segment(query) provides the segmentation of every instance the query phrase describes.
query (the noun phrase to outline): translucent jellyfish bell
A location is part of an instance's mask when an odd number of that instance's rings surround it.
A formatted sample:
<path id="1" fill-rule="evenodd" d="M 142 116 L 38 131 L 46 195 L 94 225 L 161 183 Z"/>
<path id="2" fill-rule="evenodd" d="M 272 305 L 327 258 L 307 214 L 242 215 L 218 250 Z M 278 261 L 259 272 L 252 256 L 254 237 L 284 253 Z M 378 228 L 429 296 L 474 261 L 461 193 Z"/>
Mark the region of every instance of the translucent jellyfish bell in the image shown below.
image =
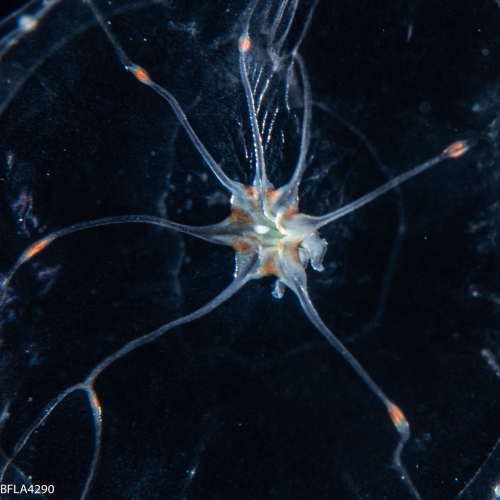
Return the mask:
<path id="1" fill-rule="evenodd" d="M 0 361 L 2 484 L 54 485 L 53 498 L 199 498 L 309 499 L 314 498 L 487 498 L 495 493 L 498 427 L 494 418 L 500 381 L 495 367 L 498 362 L 494 204 L 497 194 L 496 129 L 498 65 L 477 48 L 494 53 L 498 47 L 495 5 L 481 9 L 472 0 L 456 12 L 414 4 L 291 1 L 186 1 L 32 1 L 0 25 L 0 214 L 2 294 Z"/>

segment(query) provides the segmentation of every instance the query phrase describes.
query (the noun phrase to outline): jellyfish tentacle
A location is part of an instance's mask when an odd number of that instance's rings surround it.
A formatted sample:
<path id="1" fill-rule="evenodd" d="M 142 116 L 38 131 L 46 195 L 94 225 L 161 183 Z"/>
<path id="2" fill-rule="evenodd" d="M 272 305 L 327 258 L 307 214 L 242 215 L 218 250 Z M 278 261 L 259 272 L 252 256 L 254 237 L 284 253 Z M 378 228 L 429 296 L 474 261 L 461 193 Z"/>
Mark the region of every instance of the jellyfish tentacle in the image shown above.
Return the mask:
<path id="1" fill-rule="evenodd" d="M 102 413 L 98 399 L 93 386 L 96 379 L 104 370 L 114 362 L 136 349 L 152 342 L 171 329 L 191 322 L 207 315 L 233 296 L 247 283 L 253 278 L 253 272 L 257 257 L 247 263 L 246 267 L 240 271 L 239 275 L 218 295 L 203 306 L 193 312 L 168 323 L 151 332 L 129 342 L 114 353 L 108 356 L 93 369 L 83 382 L 70 387 L 61 393 L 45 407 L 42 413 L 28 429 L 16 445 L 11 456 L 0 470 L 0 481 L 2 481 L 6 471 L 26 444 L 31 436 L 45 421 L 62 400 L 72 393 L 81 390 L 85 392 L 93 415 L 94 427 L 94 451 L 91 461 L 89 473 L 80 500 L 85 500 L 93 479 L 98 462 L 101 443 L 102 425 L 101 417 Z"/>
<path id="2" fill-rule="evenodd" d="M 116 361 L 134 350 L 152 342 L 171 329 L 194 321 L 208 314 L 213 311 L 223 303 L 233 296 L 247 283 L 252 279 L 250 274 L 256 259 L 254 259 L 220 294 L 203 306 L 195 311 L 187 315 L 177 319 L 137 339 L 133 340 L 126 344 L 120 349 L 107 357 L 94 368 L 82 384 L 89 395 L 89 402 L 91 396 L 97 399 L 93 387 L 96 378 L 109 366 Z M 94 452 L 89 472 L 81 500 L 85 500 L 87 493 L 90 488 L 98 462 L 101 443 L 100 438 L 101 433 L 100 406 L 99 409 L 99 419 L 96 419 L 95 405 L 94 408 L 94 417 L 95 433 L 95 439 Z"/>
<path id="3" fill-rule="evenodd" d="M 154 90 L 166 100 L 172 108 L 177 118 L 188 135 L 191 141 L 210 168 L 221 184 L 225 187 L 233 194 L 242 184 L 229 178 L 210 154 L 197 135 L 187 119 L 182 109 L 173 95 L 165 89 L 149 79 L 147 82 L 143 82 Z M 137 65 L 125 65 L 128 70 L 135 74 Z"/>
<path id="4" fill-rule="evenodd" d="M 314 1 L 308 12 L 306 21 L 299 37 L 290 53 L 296 55 L 306 35 L 310 25 L 315 9 L 319 2 L 319 0 L 314 0 Z"/>
<path id="5" fill-rule="evenodd" d="M 362 335 L 376 327 L 380 320 L 384 311 L 396 265 L 397 258 L 406 232 L 406 220 L 405 209 L 400 186 L 396 186 L 394 190 L 396 197 L 396 201 L 398 212 L 398 220 L 396 233 L 389 256 L 387 260 L 386 269 L 378 297 L 377 304 L 375 308 L 375 312 L 371 317 L 361 328 L 359 333 Z M 382 172 L 389 180 L 394 177 L 391 171 L 388 167 L 381 159 L 376 149 L 362 132 L 350 122 L 334 112 L 327 106 L 320 104 L 315 104 L 325 111 L 338 121 L 360 139 Z"/>
<path id="6" fill-rule="evenodd" d="M 35 242 L 26 249 L 20 256 L 0 284 L 1 293 L 0 300 L 0 307 L 4 304 L 7 297 L 8 286 L 13 276 L 21 266 L 43 250 L 52 243 L 55 239 L 83 230 L 96 227 L 128 223 L 147 223 L 185 233 L 216 244 L 225 244 L 216 236 L 225 230 L 221 224 L 217 224 L 205 226 L 189 226 L 169 221 L 159 217 L 144 215 L 127 215 L 123 216 L 113 216 L 75 224 L 66 228 L 56 231 Z"/>
<path id="7" fill-rule="evenodd" d="M 45 408 L 42 413 L 25 432 L 21 438 L 15 446 L 11 457 L 6 460 L 5 463 L 0 470 L 0 482 L 3 482 L 5 473 L 18 454 L 24 447 L 35 430 L 42 425 L 51 413 L 65 397 L 74 392 L 83 388 L 83 384 L 77 384 L 67 389 L 54 398 Z"/>
<path id="8" fill-rule="evenodd" d="M 85 499 L 93 482 L 100 456 L 102 429 L 102 409 L 97 396 L 92 386 L 85 386 L 85 390 L 92 413 L 94 426 L 94 448 L 89 469 L 89 473 L 86 479 L 83 491 L 81 496 L 81 500 Z"/>
<path id="9" fill-rule="evenodd" d="M 249 81 L 247 71 L 246 59 L 247 53 L 251 48 L 251 41 L 247 30 L 239 39 L 239 64 L 240 74 L 246 98 L 251 125 L 252 130 L 253 144 L 255 156 L 255 175 L 253 185 L 259 192 L 261 200 L 265 200 L 265 190 L 273 187 L 267 177 L 264 153 L 263 145 L 258 122 L 256 110 L 255 101 Z"/>
<path id="10" fill-rule="evenodd" d="M 303 60 L 299 53 L 294 54 L 294 61 L 297 61 L 303 85 L 303 104 L 304 108 L 302 120 L 301 137 L 301 141 L 299 155 L 295 169 L 291 179 L 286 185 L 279 189 L 280 197 L 279 206 L 288 205 L 293 201 L 298 204 L 298 189 L 303 175 L 307 166 L 307 157 L 310 141 L 311 98 L 311 94 L 309 81 Z"/>
<path id="11" fill-rule="evenodd" d="M 242 33 L 239 41 L 240 59 L 240 75 L 244 89 L 251 124 L 256 167 L 253 185 L 258 189 L 264 213 L 274 219 L 282 208 L 291 204 L 298 205 L 297 193 L 301 178 L 306 167 L 306 159 L 310 141 L 311 92 L 304 62 L 298 53 L 298 49 L 310 24 L 312 13 L 317 2 L 316 0 L 306 19 L 298 39 L 290 50 L 281 55 L 283 45 L 288 37 L 298 8 L 298 0 L 286 0 L 280 4 L 274 12 L 267 11 L 262 15 L 260 31 L 249 23 L 259 2 L 255 0 L 245 11 Z M 265 127 L 270 109 L 266 109 L 261 127 L 259 124 L 259 114 L 266 94 L 271 87 L 270 83 L 278 73 L 285 74 L 286 96 L 295 64 L 298 68 L 302 87 L 303 113 L 300 134 L 300 143 L 299 156 L 292 180 L 272 194 L 272 203 L 266 200 L 266 189 L 273 189 L 272 183 L 268 180 L 264 143 Z M 262 69 L 254 81 L 250 81 L 252 74 L 249 69 L 250 63 L 259 59 L 260 56 L 266 59 L 261 68 L 265 68 L 266 78 L 261 83 Z M 279 105 L 274 111 L 267 134 L 269 138 L 279 109 Z M 257 35 L 266 32 L 266 41 L 262 47 Z M 288 97 L 286 97 L 286 106 L 289 112 Z M 254 47 L 253 36 L 258 46 Z"/>
<path id="12" fill-rule="evenodd" d="M 401 454 L 405 445 L 410 438 L 410 427 L 408 422 L 401 409 L 389 399 L 352 354 L 323 322 L 320 317 L 311 301 L 305 288 L 298 286 L 294 290 L 299 298 L 302 307 L 306 315 L 311 322 L 323 335 L 327 340 L 341 355 L 361 378 L 374 394 L 385 406 L 388 412 L 392 422 L 399 435 L 398 443 L 393 453 L 393 466 L 400 476 L 405 482 L 409 491 L 416 500 L 421 500 L 421 497 L 413 483 L 401 459 Z"/>
<path id="13" fill-rule="evenodd" d="M 287 261 L 282 261 L 285 284 L 294 291 L 298 298 L 304 312 L 313 325 L 339 353 L 347 362 L 373 393 L 385 406 L 393 424 L 399 435 L 398 443 L 393 453 L 393 467 L 404 481 L 408 490 L 415 500 L 422 500 L 420 495 L 413 483 L 401 459 L 401 454 L 405 445 L 410 438 L 410 426 L 402 410 L 392 402 L 354 356 L 325 324 L 314 307 L 307 290 L 307 278 L 304 270 L 300 265 Z"/>
<path id="14" fill-rule="evenodd" d="M 307 216 L 307 218 L 312 224 L 315 231 L 322 227 L 355 211 L 412 178 L 429 169 L 439 163 L 448 158 L 457 158 L 463 154 L 470 148 L 470 144 L 465 141 L 459 141 L 452 144 L 441 153 L 432 159 L 425 162 L 402 174 L 391 179 L 381 186 L 343 207 L 328 214 L 319 217 Z"/>
<path id="15" fill-rule="evenodd" d="M 291 61 L 288 66 L 287 70 L 286 87 L 286 93 L 285 91 L 287 109 L 289 110 L 288 98 L 290 81 L 290 74 L 298 55 L 298 51 L 302 42 L 304 39 L 309 27 L 315 9 L 319 1 L 320 0 L 315 0 L 308 12 L 306 20 L 298 38 L 293 47 L 288 53 L 282 56 L 279 55 L 290 29 L 298 6 L 298 1 L 294 1 L 293 11 L 289 18 L 288 24 L 281 39 L 273 44 L 273 55 L 275 60 L 279 60 L 281 65 L 284 60 L 290 59 Z M 302 66 L 300 69 L 304 83 L 304 74 L 307 79 L 307 74 Z M 308 103 L 304 103 L 305 108 Z"/>
<path id="16" fill-rule="evenodd" d="M 130 60 L 124 51 L 117 39 L 107 25 L 102 15 L 91 0 L 84 0 L 89 6 L 105 34 L 110 41 L 122 65 L 129 71 L 142 83 L 150 87 L 168 102 L 179 122 L 187 134 L 192 143 L 222 185 L 232 193 L 241 185 L 239 183 L 229 178 L 211 155 L 203 144 L 187 119 L 185 114 L 175 97 L 172 94 L 152 80 L 144 69 Z"/>
<path id="17" fill-rule="evenodd" d="M 109 40 L 122 64 L 142 83 L 150 87 L 167 101 L 190 140 L 221 184 L 233 194 L 232 215 L 224 222 L 211 226 L 195 228 L 148 216 L 134 216 L 112 217 L 75 225 L 51 234 L 34 243 L 20 257 L 7 277 L 1 281 L 0 308 L 6 298 L 8 282 L 19 267 L 39 253 L 58 237 L 91 227 L 130 222 L 142 222 L 170 228 L 219 244 L 229 244 L 236 250 L 236 269 L 234 281 L 219 295 L 199 309 L 129 342 L 94 366 L 85 380 L 61 393 L 27 431 L 14 449 L 14 455 L 0 471 L 2 475 L 36 430 L 66 396 L 80 389 L 86 393 L 94 420 L 94 449 L 89 471 L 81 499 L 86 497 L 96 472 L 100 453 L 102 428 L 101 409 L 94 387 L 95 380 L 109 366 L 132 351 L 153 341 L 174 327 L 191 322 L 209 313 L 238 292 L 248 280 L 276 274 L 278 278 L 274 296 L 282 297 L 284 283 L 295 292 L 306 315 L 313 325 L 344 358 L 385 406 L 399 435 L 399 440 L 393 455 L 393 463 L 414 498 L 420 499 L 418 492 L 411 481 L 401 460 L 401 454 L 410 436 L 410 427 L 401 409 L 390 400 L 356 359 L 323 322 L 308 295 L 305 268 L 309 260 L 314 268 L 321 272 L 326 243 L 315 233 L 323 226 L 358 209 L 447 158 L 458 158 L 471 146 L 465 142 L 454 143 L 441 154 L 429 161 L 393 179 L 345 207 L 320 217 L 311 217 L 298 213 L 298 189 L 305 170 L 310 139 L 311 95 L 306 69 L 298 50 L 306 32 L 317 0 L 313 0 L 313 5 L 305 26 L 292 50 L 284 54 L 280 53 L 287 38 L 296 13 L 298 0 L 283 0 L 276 10 L 269 8 L 261 17 L 268 34 L 266 52 L 254 49 L 250 21 L 260 0 L 254 0 L 243 17 L 246 24 L 239 41 L 239 68 L 251 122 L 256 165 L 253 186 L 245 186 L 230 179 L 206 149 L 189 122 L 181 106 L 172 94 L 152 80 L 144 69 L 131 61 L 91 0 L 82 0 L 88 4 Z M 301 135 L 297 164 L 289 182 L 277 191 L 269 192 L 273 187 L 267 176 L 264 143 L 268 115 L 273 109 L 275 96 L 272 85 L 274 76 L 281 84 L 283 72 L 289 72 L 284 78 L 286 106 L 289 112 L 292 104 L 287 97 L 295 76 L 294 63 L 298 66 L 299 77 L 302 82 L 303 102 L 302 123 L 297 128 Z M 259 125 L 260 110 L 269 100 L 261 124 Z M 269 129 L 270 133 L 280 105 L 276 105 Z"/>
<path id="18" fill-rule="evenodd" d="M 219 294 L 213 299 L 203 306 L 195 311 L 187 315 L 177 319 L 143 336 L 133 340 L 126 344 L 116 352 L 107 357 L 94 368 L 85 380 L 85 385 L 92 385 L 96 378 L 110 365 L 115 361 L 136 349 L 152 342 L 169 330 L 178 326 L 189 323 L 202 317 L 214 310 L 220 305 L 234 295 L 247 283 L 252 279 L 251 272 L 256 260 L 255 258 L 247 264 L 247 268 L 241 271 L 237 277 Z"/>

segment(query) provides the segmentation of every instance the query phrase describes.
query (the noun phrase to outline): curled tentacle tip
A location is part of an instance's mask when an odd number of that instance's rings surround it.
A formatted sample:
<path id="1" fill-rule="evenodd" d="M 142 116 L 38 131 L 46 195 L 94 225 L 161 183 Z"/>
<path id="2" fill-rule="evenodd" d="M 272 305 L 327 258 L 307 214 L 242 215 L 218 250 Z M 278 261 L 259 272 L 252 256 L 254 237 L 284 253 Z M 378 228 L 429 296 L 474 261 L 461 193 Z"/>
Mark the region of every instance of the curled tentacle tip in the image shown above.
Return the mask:
<path id="1" fill-rule="evenodd" d="M 461 156 L 472 146 L 469 142 L 465 141 L 457 141 L 444 150 L 443 154 L 450 158 L 457 158 Z"/>

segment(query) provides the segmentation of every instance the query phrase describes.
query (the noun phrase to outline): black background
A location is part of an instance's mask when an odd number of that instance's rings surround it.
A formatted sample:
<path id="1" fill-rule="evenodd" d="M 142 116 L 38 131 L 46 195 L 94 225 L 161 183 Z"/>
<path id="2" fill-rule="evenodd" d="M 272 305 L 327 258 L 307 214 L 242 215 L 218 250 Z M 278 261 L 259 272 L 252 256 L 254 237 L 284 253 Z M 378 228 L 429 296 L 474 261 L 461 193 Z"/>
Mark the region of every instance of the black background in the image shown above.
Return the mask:
<path id="1" fill-rule="evenodd" d="M 423 2 L 320 2 L 301 50 L 309 73 L 314 101 L 311 175 L 303 183 L 301 211 L 315 215 L 336 208 L 384 182 L 383 164 L 395 175 L 433 157 L 454 141 L 468 139 L 476 145 L 460 160 L 448 160 L 401 187 L 400 200 L 393 192 L 321 232 L 329 244 L 323 275 L 308 269 L 311 297 L 322 317 L 407 417 L 413 433 L 402 458 L 424 499 L 495 499 L 493 489 L 500 474 L 498 405 L 500 380 L 481 352 L 500 360 L 498 236 L 498 129 L 500 66 L 500 9 L 496 1 Z M 382 405 L 308 322 L 290 290 L 280 302 L 270 296 L 272 280 L 254 282 L 208 317 L 174 331 L 118 361 L 99 378 L 95 387 L 103 408 L 102 456 L 89 498 L 298 499 L 402 499 L 411 497 L 390 465 L 398 437 Z M 5 273 L 25 247 L 42 234 L 97 217 L 135 213 L 162 214 L 182 223 L 201 224 L 223 219 L 228 205 L 207 203 L 208 197 L 222 192 L 197 155 L 181 132 L 167 104 L 124 72 L 106 39 L 79 8 L 65 2 L 59 18 L 73 34 L 79 25 L 86 28 L 53 53 L 37 41 L 41 62 L 1 115 L 2 183 L 0 272 Z M 3 311 L 1 374 L 3 402 L 11 401 L 11 414 L 2 431 L 0 444 L 7 455 L 50 400 L 67 387 L 82 380 L 93 366 L 123 344 L 205 303 L 232 280 L 233 251 L 152 228 L 124 227 L 100 228 L 61 239 L 21 270 L 12 285 L 16 300 Z M 130 11 L 112 23 L 129 52 L 193 114 L 193 124 L 208 148 L 225 158 L 224 100 L 217 101 L 225 82 L 217 46 L 231 37 L 240 2 L 193 2 L 168 8 L 156 5 Z M 61 403 L 16 461 L 16 466 L 38 484 L 55 484 L 55 498 L 79 498 L 92 452 L 92 420 L 83 395 L 77 393 Z M 16 222 L 11 207 L 24 187 L 31 191 L 38 225 L 24 230 Z M 39 281 L 40 271 L 56 268 L 53 280 Z M 193 20 L 199 36 L 194 43 L 188 30 Z M 13 154 L 14 169 L 7 173 L 7 153 Z M 406 231 L 400 240 L 395 237 L 402 221 Z M 146 51 L 139 42 L 145 32 L 149 41 Z"/>

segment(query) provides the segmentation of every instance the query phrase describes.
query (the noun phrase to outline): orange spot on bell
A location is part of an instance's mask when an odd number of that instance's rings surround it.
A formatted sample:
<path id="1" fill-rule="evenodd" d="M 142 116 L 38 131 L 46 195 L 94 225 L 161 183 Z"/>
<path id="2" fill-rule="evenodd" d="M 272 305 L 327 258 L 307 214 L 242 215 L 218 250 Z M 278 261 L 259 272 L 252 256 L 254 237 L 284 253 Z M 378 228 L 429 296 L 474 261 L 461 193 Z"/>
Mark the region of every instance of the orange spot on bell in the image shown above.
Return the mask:
<path id="1" fill-rule="evenodd" d="M 267 255 L 263 264 L 259 272 L 260 276 L 274 276 L 279 277 L 280 273 L 279 269 L 276 263 L 276 259 L 277 255 L 274 253 L 272 253 Z"/>
<path id="2" fill-rule="evenodd" d="M 230 221 L 231 223 L 239 226 L 248 225 L 252 224 L 253 218 L 248 212 L 239 207 L 233 207 L 230 217 Z"/>
<path id="3" fill-rule="evenodd" d="M 247 52 L 251 47 L 251 42 L 249 37 L 247 36 L 249 35 L 244 35 L 246 36 L 242 36 L 239 41 L 239 50 L 242 52 Z"/>
<path id="4" fill-rule="evenodd" d="M 244 254 L 249 253 L 250 253 L 252 249 L 253 248 L 251 244 L 246 241 L 242 240 L 238 240 L 232 243 L 233 248 L 236 252 Z"/>
<path id="5" fill-rule="evenodd" d="M 297 264 L 300 264 L 300 260 L 298 251 L 302 240 L 301 238 L 297 238 L 294 242 L 290 250 L 290 256 L 293 261 Z"/>
<path id="6" fill-rule="evenodd" d="M 253 186 L 246 186 L 244 190 L 247 197 L 252 203 L 257 209 L 259 205 L 259 193 L 258 189 Z"/>
<path id="7" fill-rule="evenodd" d="M 279 194 L 278 190 L 274 189 L 266 189 L 266 197 L 268 202 L 272 203 L 276 202 L 279 196 Z"/>
<path id="8" fill-rule="evenodd" d="M 254 200 L 258 199 L 258 190 L 253 186 L 246 186 L 245 188 L 245 192 L 250 199 Z"/>
<path id="9" fill-rule="evenodd" d="M 447 148 L 444 150 L 444 154 L 451 158 L 457 158 L 461 156 L 463 154 L 469 149 L 469 145 L 465 142 L 459 141 L 452 144 Z"/>
<path id="10" fill-rule="evenodd" d="M 298 213 L 298 207 L 296 206 L 291 206 L 285 213 L 282 218 L 288 219 L 292 219 L 295 218 Z"/>
<path id="11" fill-rule="evenodd" d="M 288 221 L 295 218 L 297 216 L 298 212 L 298 207 L 296 206 L 292 206 L 287 209 L 285 213 L 279 217 L 276 221 L 276 225 L 279 231 L 284 234 L 287 232 L 284 225 Z"/>
<path id="12" fill-rule="evenodd" d="M 278 276 L 278 269 L 273 261 L 268 261 L 262 268 L 260 272 L 261 276 Z"/>
<path id="13" fill-rule="evenodd" d="M 296 264 L 300 264 L 300 260 L 298 250 L 302 241 L 302 238 L 297 238 L 292 241 L 285 241 L 287 242 L 280 241 L 278 245 L 278 250 L 280 254 L 284 255 L 289 259 Z"/>

